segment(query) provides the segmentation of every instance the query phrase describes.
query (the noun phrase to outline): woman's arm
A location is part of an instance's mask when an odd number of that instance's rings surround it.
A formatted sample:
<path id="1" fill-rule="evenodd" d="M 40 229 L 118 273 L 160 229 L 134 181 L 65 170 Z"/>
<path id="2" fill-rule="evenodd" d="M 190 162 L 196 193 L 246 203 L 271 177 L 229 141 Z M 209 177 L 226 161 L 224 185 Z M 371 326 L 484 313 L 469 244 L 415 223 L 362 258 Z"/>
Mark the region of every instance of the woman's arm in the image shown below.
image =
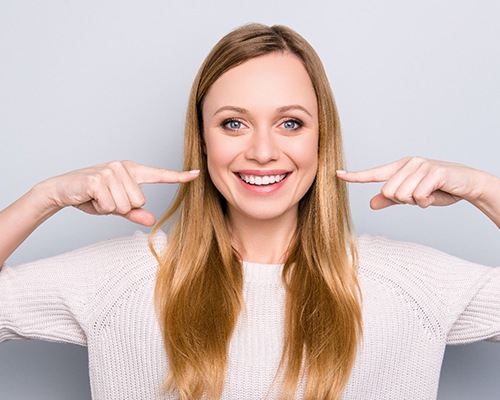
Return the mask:
<path id="1" fill-rule="evenodd" d="M 128 219 L 133 222 L 148 226 L 155 224 L 155 217 L 148 211 L 142 208 L 145 203 L 145 198 L 139 185 L 145 183 L 177 183 L 191 181 L 197 177 L 199 171 L 191 171 L 179 172 L 140 165 L 129 161 L 116 161 L 68 173 L 63 175 L 51 178 L 36 185 L 28 192 L 15 202 L 0 212 L 0 266 L 27 237 L 41 224 L 64 207 L 73 206 L 94 215 L 115 214 Z"/>
<path id="2" fill-rule="evenodd" d="M 337 171 L 337 176 L 344 181 L 364 183 L 371 182 L 385 182 L 380 193 L 371 199 L 370 206 L 376 210 L 388 207 L 397 204 L 411 204 L 425 208 L 432 205 L 437 206 L 446 206 L 463 199 L 474 205 L 486 215 L 500 228 L 500 178 L 484 171 L 474 169 L 463 165 L 420 158 L 405 158 L 395 162 L 363 171 L 353 172 Z"/>

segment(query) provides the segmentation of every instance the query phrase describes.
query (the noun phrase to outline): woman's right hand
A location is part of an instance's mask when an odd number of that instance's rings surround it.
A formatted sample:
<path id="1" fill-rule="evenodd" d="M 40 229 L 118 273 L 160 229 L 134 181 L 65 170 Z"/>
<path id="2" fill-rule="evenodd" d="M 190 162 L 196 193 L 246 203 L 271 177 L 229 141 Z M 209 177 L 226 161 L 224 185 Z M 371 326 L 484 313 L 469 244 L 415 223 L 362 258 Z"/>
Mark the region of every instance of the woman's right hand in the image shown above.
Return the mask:
<path id="1" fill-rule="evenodd" d="M 73 206 L 87 213 L 95 215 L 103 215 L 112 214 L 121 216 L 135 223 L 150 226 L 155 223 L 155 216 L 143 208 L 146 200 L 139 184 L 172 183 L 188 182 L 199 176 L 199 171 L 190 171 L 180 172 L 141 165 L 130 161 L 113 161 L 111 162 L 74 171 L 51 178 L 37 185 L 39 195 L 43 195 L 48 202 L 46 206 L 51 207 L 56 211 L 68 206 Z"/>
<path id="2" fill-rule="evenodd" d="M 141 165 L 128 161 L 115 161 L 71 172 L 48 179 L 36 185 L 26 194 L 5 209 L 0 212 L 0 266 L 25 239 L 43 222 L 64 207 L 72 206 L 91 214 L 113 214 L 121 216 L 135 223 L 150 226 L 155 223 L 154 215 L 142 208 L 145 203 L 145 197 L 139 185 L 145 183 L 175 183 L 188 182 L 198 177 L 200 171 L 189 171 L 179 172 Z"/>

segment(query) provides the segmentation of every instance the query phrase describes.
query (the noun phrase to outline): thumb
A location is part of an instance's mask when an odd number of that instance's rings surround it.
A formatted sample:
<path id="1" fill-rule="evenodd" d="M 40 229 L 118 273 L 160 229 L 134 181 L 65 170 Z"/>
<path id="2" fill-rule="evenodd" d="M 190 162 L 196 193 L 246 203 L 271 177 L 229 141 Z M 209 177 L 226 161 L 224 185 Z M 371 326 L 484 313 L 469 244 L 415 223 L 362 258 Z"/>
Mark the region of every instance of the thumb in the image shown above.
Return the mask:
<path id="1" fill-rule="evenodd" d="M 370 207 L 374 210 L 378 210 L 386 208 L 395 205 L 399 204 L 387 198 L 380 193 L 379 193 L 370 200 Z"/>
<path id="2" fill-rule="evenodd" d="M 136 208 L 131 210 L 130 212 L 126 214 L 121 216 L 132 222 L 142 225 L 147 226 L 152 226 L 155 224 L 156 220 L 155 216 L 150 212 L 144 209 L 140 208 Z"/>

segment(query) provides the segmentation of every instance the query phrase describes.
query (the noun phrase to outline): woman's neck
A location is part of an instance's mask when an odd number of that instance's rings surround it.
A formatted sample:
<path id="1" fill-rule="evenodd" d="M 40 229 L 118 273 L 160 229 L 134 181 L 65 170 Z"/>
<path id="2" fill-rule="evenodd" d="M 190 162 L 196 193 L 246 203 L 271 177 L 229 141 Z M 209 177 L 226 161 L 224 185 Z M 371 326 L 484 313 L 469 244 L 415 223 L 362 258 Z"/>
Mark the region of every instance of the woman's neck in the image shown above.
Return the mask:
<path id="1" fill-rule="evenodd" d="M 286 214 L 270 220 L 258 220 L 236 213 L 229 213 L 227 220 L 229 231 L 233 242 L 232 244 L 241 257 L 243 261 L 267 264 L 273 264 L 284 263 L 289 245 L 297 224 L 297 212 L 290 212 Z"/>

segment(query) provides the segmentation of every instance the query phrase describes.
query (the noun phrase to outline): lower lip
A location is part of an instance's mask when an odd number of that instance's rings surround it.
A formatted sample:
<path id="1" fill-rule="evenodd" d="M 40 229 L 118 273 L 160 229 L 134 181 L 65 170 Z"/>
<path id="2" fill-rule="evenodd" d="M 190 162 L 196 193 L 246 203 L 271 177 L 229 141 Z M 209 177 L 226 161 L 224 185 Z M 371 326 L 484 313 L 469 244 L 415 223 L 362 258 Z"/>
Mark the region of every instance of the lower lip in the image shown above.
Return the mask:
<path id="1" fill-rule="evenodd" d="M 284 186 L 284 185 L 291 173 L 288 173 L 285 178 L 281 181 L 277 183 L 265 185 L 261 185 L 249 184 L 242 180 L 238 174 L 235 174 L 237 178 L 243 187 L 250 192 L 257 194 L 261 194 L 265 195 L 274 193 Z"/>

